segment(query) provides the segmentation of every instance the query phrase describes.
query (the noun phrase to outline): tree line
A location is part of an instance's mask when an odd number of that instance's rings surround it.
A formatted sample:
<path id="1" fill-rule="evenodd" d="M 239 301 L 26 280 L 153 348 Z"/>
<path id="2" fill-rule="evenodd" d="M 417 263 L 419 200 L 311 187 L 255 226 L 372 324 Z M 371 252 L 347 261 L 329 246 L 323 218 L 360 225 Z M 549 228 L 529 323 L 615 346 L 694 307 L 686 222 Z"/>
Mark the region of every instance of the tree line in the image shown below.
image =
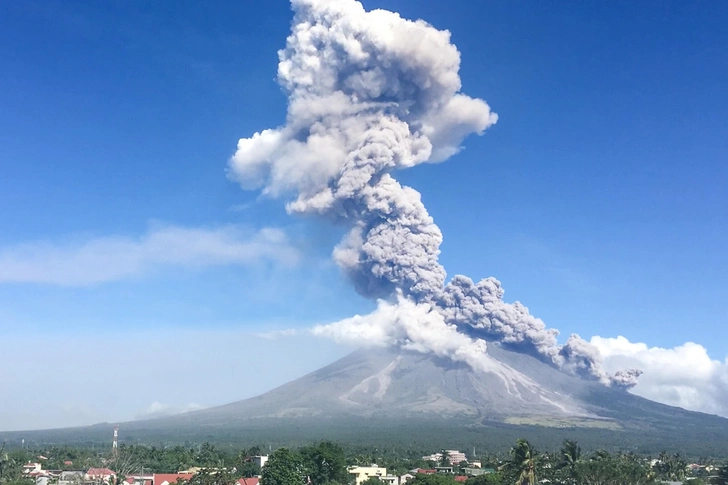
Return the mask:
<path id="1" fill-rule="evenodd" d="M 85 448 L 54 446 L 32 450 L 19 448 L 8 450 L 0 444 L 0 485 L 33 485 L 32 481 L 22 475 L 22 464 L 43 459 L 43 469 L 70 470 L 83 470 L 93 467 L 107 467 L 117 472 L 119 481 L 129 475 L 143 473 L 174 473 L 194 467 L 202 469 L 185 485 L 229 485 L 242 477 L 261 476 L 262 485 L 325 485 L 347 484 L 352 481 L 348 466 L 377 464 L 387 468 L 389 474 L 401 475 L 413 469 L 444 465 L 448 458 L 444 452 L 440 463 L 423 461 L 421 450 L 386 448 L 361 449 L 327 441 L 296 448 L 280 448 L 271 454 L 267 465 L 261 470 L 251 458 L 267 451 L 258 446 L 248 448 L 218 447 L 209 443 L 192 446 L 170 446 L 120 445 L 116 453 Z M 540 483 L 575 485 L 649 484 L 664 481 L 681 481 L 695 485 L 711 484 L 728 485 L 728 466 L 688 475 L 687 460 L 678 454 L 661 453 L 654 458 L 630 453 L 611 453 L 601 450 L 584 453 L 576 441 L 566 440 L 557 452 L 540 452 L 526 439 L 518 439 L 506 455 L 482 455 L 480 460 L 489 473 L 467 479 L 466 485 L 483 485 L 500 484 L 533 485 Z M 411 485 L 456 485 L 455 475 L 464 473 L 467 462 L 454 466 L 454 474 L 416 475 Z M 375 478 L 368 485 L 380 485 Z"/>

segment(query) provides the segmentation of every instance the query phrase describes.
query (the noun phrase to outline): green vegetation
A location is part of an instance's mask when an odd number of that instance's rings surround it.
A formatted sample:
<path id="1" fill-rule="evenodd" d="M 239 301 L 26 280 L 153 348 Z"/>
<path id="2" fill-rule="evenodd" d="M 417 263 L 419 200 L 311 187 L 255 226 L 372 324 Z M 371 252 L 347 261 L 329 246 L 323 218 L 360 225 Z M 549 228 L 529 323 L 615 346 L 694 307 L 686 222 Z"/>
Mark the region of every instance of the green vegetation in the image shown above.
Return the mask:
<path id="1" fill-rule="evenodd" d="M 530 443 L 542 450 L 557 450 L 564 439 L 577 440 L 585 454 L 601 448 L 613 453 L 635 453 L 641 455 L 655 455 L 663 450 L 671 454 L 678 453 L 696 460 L 701 457 L 728 459 L 728 429 L 705 417 L 705 423 L 684 423 L 678 419 L 671 423 L 672 428 L 659 428 L 648 426 L 617 430 L 594 427 L 570 427 L 558 428 L 533 425 L 516 425 L 499 422 L 484 421 L 477 424 L 434 419 L 420 420 L 413 419 L 403 420 L 379 418 L 356 422 L 334 419 L 313 419 L 303 422 L 293 419 L 281 418 L 269 421 L 233 422 L 193 429 L 164 427 L 140 429 L 130 424 L 121 430 L 121 443 L 155 445 L 159 448 L 179 446 L 187 450 L 207 441 L 223 450 L 231 452 L 257 445 L 296 449 L 316 441 L 336 442 L 348 447 L 347 451 L 383 450 L 400 452 L 415 451 L 422 456 L 446 447 L 472 451 L 473 447 L 484 453 L 503 457 L 518 438 L 527 437 Z M 9 447 L 21 447 L 21 439 L 25 439 L 25 445 L 34 448 L 43 448 L 55 444 L 71 445 L 77 448 L 107 447 L 114 426 L 108 424 L 76 429 L 0 433 L 0 443 L 7 442 Z"/>
<path id="2" fill-rule="evenodd" d="M 303 485 L 306 481 L 305 469 L 300 455 L 286 448 L 281 448 L 273 453 L 270 457 L 269 461 L 263 469 L 261 481 L 267 485 Z"/>
<path id="3" fill-rule="evenodd" d="M 506 468 L 516 476 L 515 484 L 519 485 L 534 485 L 536 482 L 536 470 L 541 461 L 541 458 L 529 442 L 524 439 L 519 439 L 514 447 L 510 450 L 511 460 L 506 464 Z"/>
<path id="4" fill-rule="evenodd" d="M 415 448 L 371 447 L 322 441 L 296 448 L 282 447 L 272 452 L 266 466 L 261 471 L 250 459 L 264 453 L 260 445 L 249 448 L 221 447 L 208 443 L 192 446 L 168 446 L 120 445 L 117 453 L 111 453 L 108 448 L 102 452 L 88 447 L 51 446 L 34 449 L 0 447 L 0 485 L 34 485 L 33 481 L 23 476 L 22 465 L 32 461 L 40 461 L 45 469 L 68 470 L 85 470 L 91 467 L 108 467 L 117 472 L 120 480 L 126 476 L 141 473 L 174 473 L 195 467 L 201 469 L 187 482 L 179 485 L 232 485 L 238 478 L 262 475 L 261 485 L 347 485 L 353 483 L 346 467 L 374 463 L 387 468 L 388 474 L 398 476 L 417 468 L 430 468 L 436 465 L 449 465 L 446 453 L 440 463 L 426 462 L 420 457 L 432 451 Z M 679 454 L 663 452 L 653 456 L 601 450 L 584 452 L 576 440 L 564 440 L 556 451 L 538 450 L 529 440 L 519 439 L 508 449 L 497 452 L 480 452 L 476 458 L 482 463 L 484 474 L 467 478 L 464 485 L 534 485 L 541 482 L 562 485 L 641 485 L 677 480 L 690 485 L 728 485 L 728 466 L 714 468 L 721 460 L 702 458 L 688 459 Z M 453 465 L 453 474 L 418 474 L 409 484 L 414 485 L 460 485 L 466 478 L 456 481 L 456 476 L 465 474 L 467 463 Z M 378 478 L 369 478 L 364 485 L 384 485 Z M 688 467 L 689 462 L 701 465 Z"/>
<path id="5" fill-rule="evenodd" d="M 0 448 L 0 485 L 34 485 L 34 481 L 22 476 L 22 467 L 25 462 L 26 454 L 19 450 L 7 451 L 3 444 Z"/>

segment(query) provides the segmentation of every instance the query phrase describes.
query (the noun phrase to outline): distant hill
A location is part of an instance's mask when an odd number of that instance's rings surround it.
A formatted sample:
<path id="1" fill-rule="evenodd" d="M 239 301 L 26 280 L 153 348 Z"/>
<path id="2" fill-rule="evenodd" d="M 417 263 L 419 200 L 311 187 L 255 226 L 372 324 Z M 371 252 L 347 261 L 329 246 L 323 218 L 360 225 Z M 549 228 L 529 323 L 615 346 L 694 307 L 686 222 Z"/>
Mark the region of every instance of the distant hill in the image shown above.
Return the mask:
<path id="1" fill-rule="evenodd" d="M 390 444 L 394 446 L 453 446 L 501 449 L 524 435 L 542 447 L 555 447 L 566 437 L 576 438 L 587 448 L 619 448 L 645 453 L 666 449 L 701 455 L 716 455 L 715 444 L 728 442 L 728 419 L 664 405 L 633 395 L 622 389 L 612 388 L 567 374 L 531 356 L 490 344 L 487 350 L 494 362 L 492 372 L 476 373 L 467 366 L 427 355 L 390 349 L 359 350 L 332 364 L 256 397 L 221 406 L 175 416 L 121 424 L 122 438 L 130 441 L 159 442 L 209 441 L 241 443 L 301 444 L 324 438 L 367 444 Z M 40 442 L 73 442 L 108 441 L 110 425 L 97 425 L 89 427 L 18 433 L 0 433 L 0 439 Z"/>

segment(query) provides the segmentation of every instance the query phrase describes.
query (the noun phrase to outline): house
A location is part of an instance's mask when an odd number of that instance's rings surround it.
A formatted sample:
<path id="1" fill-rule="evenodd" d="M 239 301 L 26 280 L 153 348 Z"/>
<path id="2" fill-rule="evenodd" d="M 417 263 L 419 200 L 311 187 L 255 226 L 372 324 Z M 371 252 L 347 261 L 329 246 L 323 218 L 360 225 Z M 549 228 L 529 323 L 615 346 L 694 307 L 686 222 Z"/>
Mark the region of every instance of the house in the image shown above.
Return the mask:
<path id="1" fill-rule="evenodd" d="M 453 467 L 449 466 L 451 467 L 435 467 L 435 469 L 437 473 L 452 474 L 454 473 Z"/>
<path id="2" fill-rule="evenodd" d="M 467 476 L 459 475 L 457 476 L 454 477 L 454 478 L 456 482 L 463 483 L 468 480 L 468 478 Z"/>
<path id="3" fill-rule="evenodd" d="M 84 472 L 80 471 L 62 471 L 59 476 L 58 481 L 58 485 L 81 485 L 84 480 Z"/>
<path id="4" fill-rule="evenodd" d="M 193 477 L 192 473 L 161 474 L 154 473 L 152 480 L 152 485 L 171 485 L 177 483 L 180 479 L 185 481 L 189 480 Z"/>
<path id="5" fill-rule="evenodd" d="M 143 475 L 127 475 L 123 485 L 153 485 L 153 474 L 145 474 Z"/>
<path id="6" fill-rule="evenodd" d="M 73 465 L 73 461 L 71 460 L 66 460 L 63 462 L 64 466 L 71 466 Z"/>
<path id="7" fill-rule="evenodd" d="M 424 469 L 418 468 L 410 471 L 415 474 L 421 474 L 428 475 L 437 473 L 437 470 L 433 469 Z"/>
<path id="8" fill-rule="evenodd" d="M 24 465 L 22 469 L 22 473 L 25 475 L 29 475 L 34 472 L 38 472 L 42 471 L 42 465 L 39 463 L 32 463 L 30 462 L 25 465 Z"/>
<path id="9" fill-rule="evenodd" d="M 370 478 L 375 477 L 379 478 L 381 480 L 385 477 L 387 477 L 387 473 L 386 468 L 379 467 L 375 464 L 370 465 L 372 466 L 366 467 L 358 466 L 348 467 L 348 473 L 355 476 L 355 485 L 360 485 L 364 482 Z"/>
<path id="10" fill-rule="evenodd" d="M 409 481 L 416 477 L 414 475 L 410 473 L 406 473 L 408 474 L 401 475 L 399 478 L 399 485 L 404 485 Z"/>
<path id="11" fill-rule="evenodd" d="M 116 477 L 116 473 L 108 468 L 91 468 L 84 474 L 84 483 L 101 483 L 108 484 L 114 482 Z"/>
<path id="12" fill-rule="evenodd" d="M 267 455 L 261 455 L 259 456 L 255 456 L 251 457 L 251 461 L 257 466 L 260 468 L 264 467 L 270 457 Z"/>

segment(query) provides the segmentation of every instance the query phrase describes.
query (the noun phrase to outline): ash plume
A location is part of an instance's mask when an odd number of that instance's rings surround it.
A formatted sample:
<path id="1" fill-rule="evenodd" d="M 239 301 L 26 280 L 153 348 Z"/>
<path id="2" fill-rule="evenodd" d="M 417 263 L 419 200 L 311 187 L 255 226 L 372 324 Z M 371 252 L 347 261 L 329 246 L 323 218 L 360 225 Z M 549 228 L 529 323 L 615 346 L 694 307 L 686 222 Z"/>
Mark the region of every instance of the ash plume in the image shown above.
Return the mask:
<path id="1" fill-rule="evenodd" d="M 291 197 L 286 209 L 291 213 L 319 216 L 350 228 L 332 255 L 362 296 L 387 300 L 400 308 L 379 314 L 390 314 L 388 335 L 397 335 L 393 344 L 473 363 L 473 355 L 486 353 L 486 341 L 494 341 L 530 352 L 562 369 L 607 383 L 630 386 L 630 374 L 620 374 L 616 380 L 602 369 L 597 349 L 574 334 L 563 346 L 557 343 L 558 330 L 549 329 L 520 303 L 504 303 L 502 285 L 492 277 L 476 283 L 464 276 L 456 276 L 446 285 L 446 271 L 438 262 L 442 236 L 416 190 L 402 185 L 392 176 L 395 171 L 424 163 L 441 162 L 458 152 L 466 135 L 480 134 L 498 120 L 484 101 L 462 94 L 459 74 L 460 56 L 447 31 L 440 31 L 425 22 L 404 20 L 398 14 L 382 10 L 367 11 L 356 0 L 291 0 L 295 15 L 287 46 L 279 52 L 278 81 L 288 96 L 287 124 L 241 139 L 230 163 L 229 175 L 247 189 L 261 188 L 270 197 Z M 350 319 L 335 328 L 336 332 L 356 332 L 357 319 Z M 413 326 L 406 315 L 413 312 L 411 322 L 426 322 Z"/>

